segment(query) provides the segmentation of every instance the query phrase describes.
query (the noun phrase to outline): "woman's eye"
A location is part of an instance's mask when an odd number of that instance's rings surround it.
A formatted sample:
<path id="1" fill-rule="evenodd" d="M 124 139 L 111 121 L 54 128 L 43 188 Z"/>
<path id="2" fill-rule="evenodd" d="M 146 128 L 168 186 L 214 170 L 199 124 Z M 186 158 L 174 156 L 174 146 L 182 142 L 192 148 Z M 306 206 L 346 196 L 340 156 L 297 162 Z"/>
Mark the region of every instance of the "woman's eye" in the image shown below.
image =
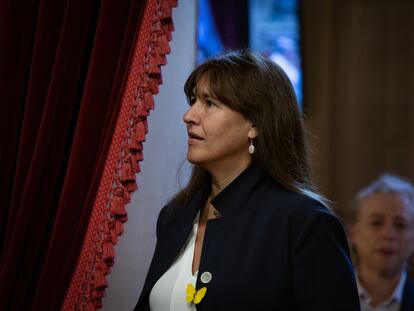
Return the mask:
<path id="1" fill-rule="evenodd" d="M 370 226 L 374 227 L 378 227 L 382 224 L 380 220 L 374 220 L 370 222 Z"/>
<path id="2" fill-rule="evenodd" d="M 398 222 L 394 224 L 395 227 L 400 230 L 403 230 L 407 228 L 407 224 L 403 222 Z"/>
<path id="3" fill-rule="evenodd" d="M 206 105 L 209 107 L 213 106 L 214 104 L 215 106 L 214 102 L 213 102 L 210 100 L 206 100 Z"/>

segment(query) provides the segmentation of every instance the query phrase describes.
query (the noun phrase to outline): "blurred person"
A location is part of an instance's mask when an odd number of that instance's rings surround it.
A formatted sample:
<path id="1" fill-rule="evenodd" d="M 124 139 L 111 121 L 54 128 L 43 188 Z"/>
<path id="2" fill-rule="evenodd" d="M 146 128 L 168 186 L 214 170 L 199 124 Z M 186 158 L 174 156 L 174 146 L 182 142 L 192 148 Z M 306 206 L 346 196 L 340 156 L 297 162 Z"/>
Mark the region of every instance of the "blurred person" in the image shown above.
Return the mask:
<path id="1" fill-rule="evenodd" d="M 357 267 L 357 281 L 362 311 L 414 311 L 414 282 L 408 278 L 407 271 L 408 258 L 414 253 L 414 188 L 412 184 L 398 176 L 384 175 L 356 194 L 351 209 L 350 237 Z"/>

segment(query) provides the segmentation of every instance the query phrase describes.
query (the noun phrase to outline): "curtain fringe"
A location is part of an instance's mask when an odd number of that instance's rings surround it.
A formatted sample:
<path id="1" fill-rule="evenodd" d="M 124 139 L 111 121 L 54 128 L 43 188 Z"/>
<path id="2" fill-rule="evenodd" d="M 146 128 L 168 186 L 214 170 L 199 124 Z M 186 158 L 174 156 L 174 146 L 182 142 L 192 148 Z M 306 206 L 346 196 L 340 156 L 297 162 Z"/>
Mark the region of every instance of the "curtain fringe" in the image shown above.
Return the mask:
<path id="1" fill-rule="evenodd" d="M 102 307 L 102 299 L 105 295 L 105 289 L 108 285 L 106 278 L 115 262 L 115 256 L 114 245 L 118 243 L 118 238 L 124 231 L 124 223 L 128 220 L 125 205 L 130 202 L 131 194 L 138 189 L 135 173 L 140 172 L 139 162 L 143 160 L 143 143 L 148 132 L 147 117 L 154 106 L 153 96 L 159 92 L 159 86 L 162 82 L 161 67 L 167 63 L 166 54 L 170 53 L 169 42 L 172 38 L 171 33 L 174 29 L 172 19 L 172 7 L 177 6 L 177 0 L 148 0 L 144 12 L 127 81 L 122 100 L 120 112 L 103 174 L 78 262 L 61 310 L 95 310 Z"/>

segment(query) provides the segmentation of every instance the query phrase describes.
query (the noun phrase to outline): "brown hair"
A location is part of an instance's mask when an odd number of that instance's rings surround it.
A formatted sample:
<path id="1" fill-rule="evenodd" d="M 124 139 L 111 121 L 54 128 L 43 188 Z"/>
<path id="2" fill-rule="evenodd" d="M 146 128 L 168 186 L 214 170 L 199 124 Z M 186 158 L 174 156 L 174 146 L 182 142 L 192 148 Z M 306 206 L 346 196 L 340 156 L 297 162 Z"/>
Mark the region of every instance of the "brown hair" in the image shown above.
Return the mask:
<path id="1" fill-rule="evenodd" d="M 308 148 L 305 139 L 305 134 L 302 117 L 292 86 L 286 74 L 277 64 L 261 55 L 245 49 L 227 52 L 200 65 L 189 76 L 183 88 L 188 99 L 196 90 L 201 79 L 207 83 L 210 94 L 232 109 L 241 113 L 246 119 L 251 121 L 258 129 L 258 135 L 254 142 L 256 150 L 252 159 L 267 171 L 272 178 L 286 189 L 312 197 L 325 204 L 325 199 L 315 191 L 311 176 Z M 172 202 L 184 206 L 210 177 L 209 173 L 199 166 L 194 165 L 193 172 L 188 185 L 173 198 Z"/>

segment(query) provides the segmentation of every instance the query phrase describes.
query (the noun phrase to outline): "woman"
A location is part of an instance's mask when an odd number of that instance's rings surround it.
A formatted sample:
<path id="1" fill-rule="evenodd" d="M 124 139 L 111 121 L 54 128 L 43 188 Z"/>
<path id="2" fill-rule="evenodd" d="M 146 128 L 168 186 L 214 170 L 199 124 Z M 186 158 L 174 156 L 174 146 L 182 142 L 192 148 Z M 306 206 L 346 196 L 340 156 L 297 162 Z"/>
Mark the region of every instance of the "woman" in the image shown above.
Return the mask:
<path id="1" fill-rule="evenodd" d="M 249 51 L 233 51 L 200 65 L 189 77 L 184 87 L 190 106 L 183 118 L 188 130 L 188 160 L 195 165 L 188 185 L 161 211 L 157 224 L 157 245 L 142 293 L 135 310 L 334 310 L 359 310 L 358 296 L 346 239 L 341 225 L 326 207 L 321 197 L 313 190 L 302 121 L 291 84 L 281 68 L 266 58 Z"/>
<path id="2" fill-rule="evenodd" d="M 414 281 L 408 277 L 407 269 L 410 256 L 414 254 L 414 186 L 409 182 L 398 176 L 385 174 L 357 193 L 351 206 L 350 229 L 350 239 L 357 265 L 357 282 L 362 310 L 367 311 L 372 310 L 391 311 L 395 310 L 404 311 L 414 310 Z"/>

